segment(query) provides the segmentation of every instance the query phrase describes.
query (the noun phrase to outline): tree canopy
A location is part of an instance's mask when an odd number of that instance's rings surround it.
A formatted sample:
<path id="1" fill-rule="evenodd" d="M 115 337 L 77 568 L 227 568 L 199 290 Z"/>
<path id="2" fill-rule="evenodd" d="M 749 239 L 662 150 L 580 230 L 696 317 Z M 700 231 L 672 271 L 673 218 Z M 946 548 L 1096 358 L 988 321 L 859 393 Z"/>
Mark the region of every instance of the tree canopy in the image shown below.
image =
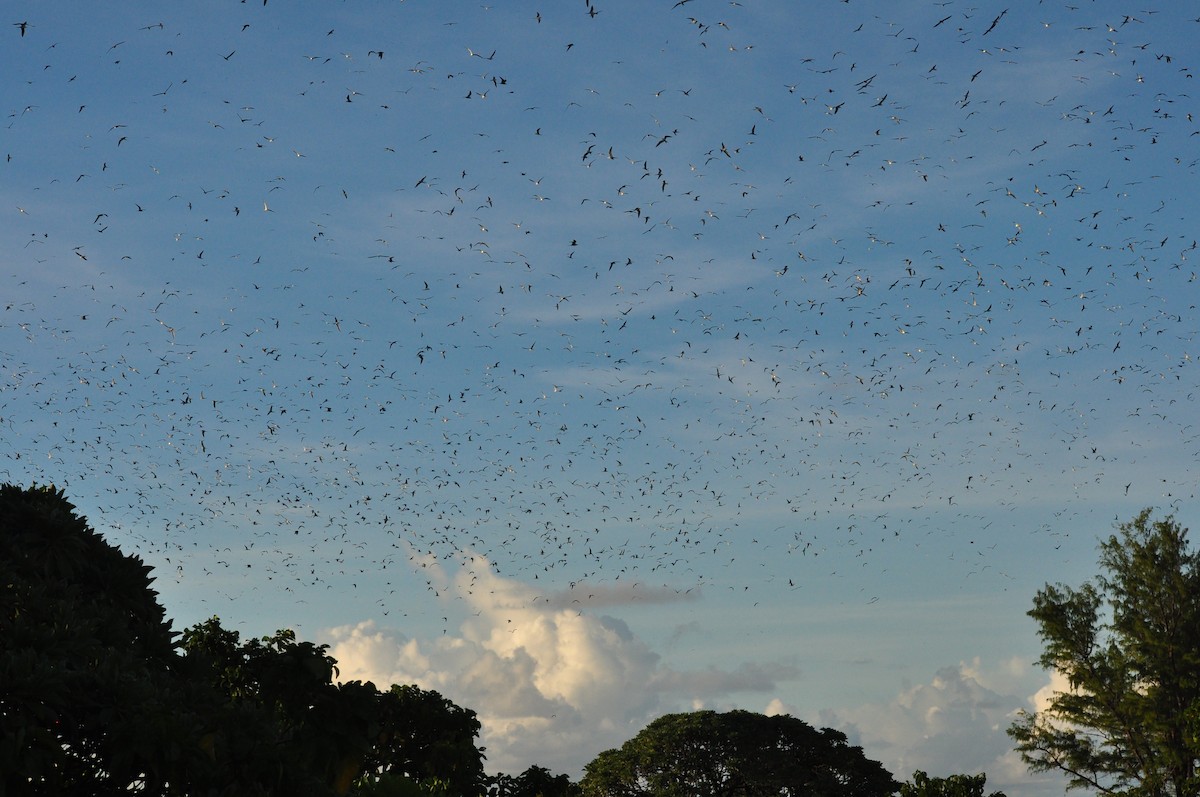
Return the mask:
<path id="1" fill-rule="evenodd" d="M 436 691 L 422 689 L 413 685 L 395 685 L 380 698 L 380 734 L 367 759 L 366 768 L 372 772 L 405 776 L 419 783 L 437 779 L 454 794 L 481 794 L 485 780 L 483 750 L 476 745 L 481 726 L 474 711 L 456 705 Z"/>
<path id="2" fill-rule="evenodd" d="M 519 775 L 512 776 L 501 773 L 488 779 L 487 797 L 578 797 L 580 788 L 565 774 L 553 775 L 546 768 L 532 765 Z"/>
<path id="3" fill-rule="evenodd" d="M 216 617 L 188 629 L 183 636 L 183 670 L 192 688 L 191 703 L 201 709 L 205 722 L 199 742 L 222 777 L 221 788 L 242 792 L 323 794 L 345 794 L 363 772 L 365 759 L 375 745 L 379 732 L 379 695 L 373 684 L 357 682 L 335 684 L 336 662 L 325 653 L 327 647 L 297 640 L 292 630 L 282 630 L 273 635 L 241 642 L 238 632 L 224 629 Z"/>
<path id="4" fill-rule="evenodd" d="M 1154 521 L 1148 508 L 1100 545 L 1100 576 L 1076 589 L 1063 585 L 1048 585 L 1037 593 L 1029 614 L 1037 622 L 1044 649 L 1039 664 L 1063 674 L 1070 688 L 1055 694 L 1043 710 L 1023 713 L 1009 730 L 1023 759 L 1035 771 L 1061 771 L 1067 775 L 1070 787 L 1141 797 L 1193 797 L 1200 794 L 1197 766 L 1200 761 L 1200 557 L 1188 544 L 1187 531 L 1170 517 Z"/>
<path id="5" fill-rule="evenodd" d="M 789 796 L 817 794 L 833 797 L 875 797 L 894 794 L 899 785 L 881 764 L 865 757 L 860 747 L 850 746 L 844 733 L 828 728 L 818 730 L 789 715 L 770 716 L 739 710 L 723 713 L 708 711 L 664 715 L 619 748 L 605 751 L 587 765 L 581 787 L 584 797 L 700 797 L 715 796 L 744 797 Z"/>
<path id="6" fill-rule="evenodd" d="M 7 485 L 0 487 L 0 724 L 0 787 L 15 794 L 33 784 L 48 793 L 116 794 L 136 783 L 150 795 L 164 790 L 168 775 L 199 763 L 200 749 L 186 741 L 196 730 L 196 716 L 185 708 L 175 670 L 174 634 L 151 586 L 150 569 L 137 557 L 124 555 L 92 531 L 61 492 L 51 487 L 21 488 Z"/>
<path id="7" fill-rule="evenodd" d="M 1006 797 L 1003 793 L 998 791 L 985 796 L 986 774 L 982 773 L 975 775 L 956 774 L 945 777 L 931 777 L 923 771 L 914 771 L 912 779 L 900 786 L 899 797 Z"/>
<path id="8" fill-rule="evenodd" d="M 58 490 L 51 487 L 0 487 L 0 795 L 34 791 L 53 794 L 242 795 L 444 794 L 479 795 L 483 790 L 483 753 L 475 744 L 480 727 L 475 715 L 436 693 L 400 685 L 383 694 L 368 682 L 335 683 L 336 663 L 324 646 L 298 640 L 290 629 L 246 641 L 215 618 L 188 629 L 179 640 L 152 588 L 151 568 L 104 541 Z"/>

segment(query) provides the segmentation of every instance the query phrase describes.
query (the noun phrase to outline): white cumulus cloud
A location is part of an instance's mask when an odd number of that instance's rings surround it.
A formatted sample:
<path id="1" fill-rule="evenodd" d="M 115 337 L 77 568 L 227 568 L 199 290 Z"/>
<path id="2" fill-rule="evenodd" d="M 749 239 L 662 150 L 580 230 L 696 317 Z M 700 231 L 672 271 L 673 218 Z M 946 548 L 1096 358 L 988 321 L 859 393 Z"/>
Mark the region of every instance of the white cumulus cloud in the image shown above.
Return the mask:
<path id="1" fill-rule="evenodd" d="M 711 668 L 689 672 L 672 669 L 618 617 L 592 614 L 561 599 L 549 601 L 527 585 L 477 569 L 443 581 L 467 603 L 470 615 L 456 633 L 429 640 L 418 640 L 368 621 L 332 629 L 326 634 L 342 680 L 371 680 L 382 689 L 393 683 L 411 683 L 438 691 L 458 705 L 475 710 L 481 722 L 488 770 L 518 773 L 533 763 L 577 778 L 582 765 L 604 749 L 618 746 L 662 713 L 685 710 L 736 693 L 771 693 L 779 682 L 799 677 L 792 665 L 745 662 L 728 669 Z M 606 592 L 604 605 L 613 605 L 613 595 Z"/>

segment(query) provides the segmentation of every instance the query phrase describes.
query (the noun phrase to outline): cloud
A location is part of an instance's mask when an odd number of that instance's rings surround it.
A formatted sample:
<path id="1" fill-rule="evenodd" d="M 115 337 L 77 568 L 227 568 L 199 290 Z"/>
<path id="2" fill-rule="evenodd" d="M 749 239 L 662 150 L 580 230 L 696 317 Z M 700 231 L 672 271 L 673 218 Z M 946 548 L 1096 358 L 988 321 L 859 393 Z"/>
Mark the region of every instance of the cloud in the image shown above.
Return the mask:
<path id="1" fill-rule="evenodd" d="M 684 591 L 664 586 L 654 587 L 635 582 L 628 584 L 597 584 L 593 585 L 577 584 L 571 588 L 554 593 L 547 599 L 561 606 L 581 605 L 590 608 L 636 604 L 660 604 L 694 600 L 700 597 L 702 590 L 698 588 Z"/>
<path id="2" fill-rule="evenodd" d="M 1052 670 L 1049 674 L 1049 681 L 1036 692 L 1030 700 L 1032 708 L 1035 713 L 1047 710 L 1055 696 L 1060 693 L 1069 694 L 1076 691 L 1072 686 L 1064 673 L 1058 670 Z"/>
<path id="3" fill-rule="evenodd" d="M 811 712 L 785 702 L 783 685 L 801 678 L 799 668 L 787 662 L 747 662 L 691 671 L 674 668 L 617 616 L 590 613 L 592 608 L 670 599 L 673 592 L 638 588 L 612 589 L 600 595 L 589 587 L 594 603 L 567 601 L 571 593 L 545 595 L 532 586 L 491 573 L 476 557 L 474 568 L 447 575 L 432 561 L 426 568 L 445 596 L 464 601 L 469 614 L 455 632 L 431 639 L 415 639 L 369 620 L 327 632 L 343 680 L 368 679 L 383 687 L 393 683 L 416 683 L 478 713 L 489 771 L 516 774 L 533 763 L 578 778 L 583 765 L 604 750 L 620 745 L 661 714 L 686 710 L 746 708 L 771 715 L 788 713 L 816 725 L 839 729 L 903 781 L 917 768 L 934 775 L 987 772 L 989 788 L 1030 795 L 1060 795 L 1064 783 L 1055 776 L 1030 776 L 1005 732 L 1019 710 L 1043 706 L 1050 690 L 1063 688 L 1053 677 L 1042 689 L 1024 657 L 1014 657 L 994 663 L 974 659 L 938 669 L 929 682 L 903 688 L 891 701 Z M 690 625 L 677 628 L 674 637 L 702 629 Z"/>
<path id="4" fill-rule="evenodd" d="M 934 776 L 987 773 L 989 789 L 1022 794 L 1061 794 L 1065 782 L 1053 776 L 1032 776 L 1018 757 L 1006 732 L 1017 712 L 1036 702 L 1035 697 L 1021 698 L 1008 691 L 1020 688 L 1026 667 L 1017 657 L 986 668 L 979 659 L 939 669 L 929 682 L 904 689 L 891 702 L 820 711 L 814 723 L 842 730 L 871 757 L 881 761 L 899 780 L 907 780 L 917 768 Z M 768 707 L 768 713 L 788 710 L 787 706 L 774 700 Z"/>
<path id="5" fill-rule="evenodd" d="M 800 674 L 798 668 L 787 664 L 763 664 L 743 663 L 730 672 L 711 668 L 701 672 L 677 672 L 663 668 L 656 676 L 656 684 L 661 691 L 693 695 L 697 694 L 720 695 L 741 692 L 770 692 L 778 682 L 797 679 Z"/>
<path id="6" fill-rule="evenodd" d="M 470 614 L 455 633 L 429 640 L 412 639 L 396 629 L 379 627 L 372 619 L 326 632 L 342 680 L 371 680 L 383 689 L 393 683 L 412 683 L 436 691 L 479 715 L 489 771 L 520 772 L 533 763 L 578 778 L 582 765 L 603 750 L 620 745 L 657 716 L 745 693 L 771 693 L 779 683 L 799 677 L 798 668 L 784 663 L 742 663 L 730 669 L 711 668 L 692 672 L 673 669 L 618 617 L 591 614 L 585 609 L 542 596 L 534 588 L 477 567 L 448 578 L 438 572 L 432 575 L 467 603 Z M 650 589 L 630 591 L 629 600 L 665 600 L 668 594 Z M 618 604 L 616 591 L 609 591 L 596 604 Z"/>

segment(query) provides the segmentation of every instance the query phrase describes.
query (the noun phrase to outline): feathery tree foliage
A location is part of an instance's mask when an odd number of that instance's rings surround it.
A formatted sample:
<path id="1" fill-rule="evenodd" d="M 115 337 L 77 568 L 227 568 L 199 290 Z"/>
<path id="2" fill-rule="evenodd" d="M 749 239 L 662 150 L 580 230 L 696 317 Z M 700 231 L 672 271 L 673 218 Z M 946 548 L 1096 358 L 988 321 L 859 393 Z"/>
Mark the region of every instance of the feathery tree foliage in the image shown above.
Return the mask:
<path id="1" fill-rule="evenodd" d="M 1024 712 L 1008 730 L 1025 762 L 1035 771 L 1061 771 L 1069 777 L 1069 787 L 1134 797 L 1194 797 L 1200 794 L 1200 575 L 1200 556 L 1188 546 L 1187 531 L 1171 518 L 1154 521 L 1148 508 L 1101 544 L 1099 577 L 1077 589 L 1059 584 L 1039 590 L 1029 615 L 1037 621 L 1045 648 L 1039 664 L 1064 675 L 1070 689 L 1056 693 L 1042 711 Z"/>

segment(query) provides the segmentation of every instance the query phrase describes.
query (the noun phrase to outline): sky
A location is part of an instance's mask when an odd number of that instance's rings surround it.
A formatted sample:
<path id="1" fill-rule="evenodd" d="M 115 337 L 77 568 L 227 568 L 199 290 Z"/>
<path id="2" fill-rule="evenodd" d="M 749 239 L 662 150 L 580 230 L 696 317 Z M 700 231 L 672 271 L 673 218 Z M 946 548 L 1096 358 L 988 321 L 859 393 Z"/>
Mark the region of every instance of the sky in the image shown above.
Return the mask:
<path id="1" fill-rule="evenodd" d="M 0 126 L 0 479 L 58 485 L 106 539 L 154 566 L 161 599 L 178 630 L 215 615 L 248 638 L 287 628 L 329 646 L 344 679 L 419 683 L 480 714 L 489 771 L 520 772 L 532 763 L 572 775 L 664 713 L 702 708 L 783 712 L 845 732 L 898 777 L 986 771 L 990 786 L 1023 795 L 1061 794 L 1063 778 L 1027 775 L 1004 732 L 1017 711 L 1036 709 L 1059 683 L 1038 667 L 1038 630 L 1025 613 L 1044 583 L 1078 584 L 1096 573 L 1097 543 L 1145 507 L 1193 521 L 1199 439 L 1190 409 L 1197 385 L 1195 37 L 1198 23 L 1175 4 L 837 1 L 288 2 L 17 4 L 2 27 Z"/>

